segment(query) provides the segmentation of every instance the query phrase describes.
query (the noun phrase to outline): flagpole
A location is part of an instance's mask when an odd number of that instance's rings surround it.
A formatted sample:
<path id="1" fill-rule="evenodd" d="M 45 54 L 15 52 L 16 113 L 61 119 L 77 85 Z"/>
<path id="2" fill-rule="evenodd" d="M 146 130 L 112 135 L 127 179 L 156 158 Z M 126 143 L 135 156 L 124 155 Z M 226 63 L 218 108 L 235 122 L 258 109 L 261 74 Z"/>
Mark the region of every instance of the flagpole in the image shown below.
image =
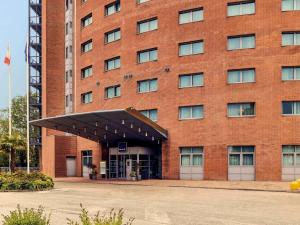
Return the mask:
<path id="1" fill-rule="evenodd" d="M 9 79 L 9 83 L 8 87 L 9 91 L 9 97 L 8 95 L 9 101 L 9 116 L 8 114 L 9 120 L 9 138 L 11 138 L 12 134 L 12 98 L 11 100 L 12 95 L 11 93 L 12 89 L 11 85 L 12 83 L 11 78 L 12 80 L 12 74 L 11 63 L 9 63 L 8 67 Z M 11 172 L 11 150 L 10 148 L 9 161 L 9 172 Z M 10 52 L 10 42 L 8 48 L 9 50 Z"/>
<path id="2" fill-rule="evenodd" d="M 29 106 L 30 96 L 29 81 L 30 83 L 29 72 L 29 39 L 29 35 L 27 35 L 26 53 L 26 78 L 27 82 L 26 83 L 27 87 L 26 88 L 27 92 L 26 97 L 27 95 L 27 174 L 31 173 L 30 172 L 30 128 L 29 124 L 30 116 L 30 110 Z"/>

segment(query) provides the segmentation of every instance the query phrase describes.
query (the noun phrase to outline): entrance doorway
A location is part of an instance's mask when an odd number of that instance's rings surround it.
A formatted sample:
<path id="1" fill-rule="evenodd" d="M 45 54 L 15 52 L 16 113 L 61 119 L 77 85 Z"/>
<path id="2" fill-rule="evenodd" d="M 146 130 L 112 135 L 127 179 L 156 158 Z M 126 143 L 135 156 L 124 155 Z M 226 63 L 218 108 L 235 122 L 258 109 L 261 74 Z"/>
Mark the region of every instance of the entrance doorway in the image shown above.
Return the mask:
<path id="1" fill-rule="evenodd" d="M 75 177 L 76 175 L 76 157 L 67 157 L 66 160 L 67 173 L 67 177 Z"/>
<path id="2" fill-rule="evenodd" d="M 89 170 L 92 164 L 92 151 L 90 150 L 86 150 L 88 151 L 82 151 L 82 176 L 85 177 L 89 177 Z"/>
<path id="3" fill-rule="evenodd" d="M 141 179 L 148 179 L 161 178 L 161 155 L 160 151 L 156 151 L 150 148 L 138 147 L 128 147 L 127 152 L 120 152 L 115 148 L 110 148 L 109 153 L 110 151 L 109 158 L 109 178 L 116 179 L 128 179 L 131 172 L 137 173 L 139 171 L 139 175 Z M 127 167 L 130 166 L 130 168 Z"/>

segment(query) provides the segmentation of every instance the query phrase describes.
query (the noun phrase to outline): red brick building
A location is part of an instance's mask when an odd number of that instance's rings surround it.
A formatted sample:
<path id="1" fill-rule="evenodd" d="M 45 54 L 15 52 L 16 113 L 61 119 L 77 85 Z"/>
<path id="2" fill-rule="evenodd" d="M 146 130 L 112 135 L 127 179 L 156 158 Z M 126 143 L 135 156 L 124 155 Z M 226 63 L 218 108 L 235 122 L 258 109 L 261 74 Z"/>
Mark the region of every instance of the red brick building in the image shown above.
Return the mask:
<path id="1" fill-rule="evenodd" d="M 42 170 L 53 176 L 86 176 L 86 166 L 91 163 L 96 164 L 98 172 L 100 161 L 106 161 L 106 175 L 111 178 L 127 178 L 130 171 L 138 171 L 143 178 L 228 180 L 289 180 L 300 177 L 300 4 L 294 0 L 219 0 L 215 1 L 201 0 L 105 0 L 101 1 L 91 0 L 44 0 L 42 6 L 42 61 L 43 119 L 33 123 L 52 129 L 43 129 L 42 158 Z M 146 141 L 142 138 L 126 138 L 130 128 L 121 132 L 118 128 L 111 130 L 111 138 L 106 138 L 104 130 L 108 131 L 117 118 L 121 126 L 127 124 L 134 128 L 132 117 L 125 121 L 123 117 L 115 118 L 109 110 L 125 109 L 131 106 L 155 122 L 133 113 L 139 121 L 149 125 L 149 132 L 162 131 L 166 137 L 160 139 L 155 136 Z M 97 120 L 91 120 L 89 125 L 78 128 L 75 122 L 69 129 L 64 122 L 80 115 L 86 116 L 95 111 L 105 113 L 100 122 L 104 126 L 98 131 Z M 94 133 L 93 138 L 86 135 L 88 129 Z M 54 116 L 63 116 L 60 121 Z M 102 132 L 97 143 L 98 132 Z M 48 123 L 42 123 L 48 118 Z"/>

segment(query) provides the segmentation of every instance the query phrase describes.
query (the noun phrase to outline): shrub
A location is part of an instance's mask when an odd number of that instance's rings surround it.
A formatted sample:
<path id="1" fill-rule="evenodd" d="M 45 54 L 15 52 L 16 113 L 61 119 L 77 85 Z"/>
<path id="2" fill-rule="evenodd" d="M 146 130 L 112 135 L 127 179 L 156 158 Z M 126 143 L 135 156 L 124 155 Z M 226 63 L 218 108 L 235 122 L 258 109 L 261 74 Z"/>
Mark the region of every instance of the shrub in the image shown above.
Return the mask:
<path id="1" fill-rule="evenodd" d="M 44 208 L 40 207 L 37 209 L 29 209 L 27 208 L 23 210 L 21 210 L 19 204 L 16 211 L 11 211 L 9 215 L 5 216 L 3 215 L 4 220 L 3 221 L 3 225 L 50 225 L 50 215 L 46 215 L 45 211 L 44 213 Z"/>
<path id="2" fill-rule="evenodd" d="M 89 213 L 81 204 L 81 213 L 79 217 L 81 223 L 76 222 L 69 219 L 68 220 L 68 225 L 130 225 L 133 223 L 134 219 L 132 218 L 130 218 L 128 222 L 125 223 L 123 220 L 124 220 L 124 210 L 122 209 L 118 211 L 116 211 L 113 209 L 111 210 L 109 214 L 104 214 L 102 215 L 101 216 L 99 211 L 94 217 L 90 217 L 89 214 Z"/>
<path id="3" fill-rule="evenodd" d="M 24 172 L 20 171 L 17 172 L 12 174 L 6 173 L 4 173 L 0 174 L 0 190 L 4 191 L 15 190 L 27 190 L 38 191 L 42 190 L 51 189 L 54 187 L 54 183 L 51 177 L 50 177 L 38 172 L 35 172 L 28 174 Z"/>

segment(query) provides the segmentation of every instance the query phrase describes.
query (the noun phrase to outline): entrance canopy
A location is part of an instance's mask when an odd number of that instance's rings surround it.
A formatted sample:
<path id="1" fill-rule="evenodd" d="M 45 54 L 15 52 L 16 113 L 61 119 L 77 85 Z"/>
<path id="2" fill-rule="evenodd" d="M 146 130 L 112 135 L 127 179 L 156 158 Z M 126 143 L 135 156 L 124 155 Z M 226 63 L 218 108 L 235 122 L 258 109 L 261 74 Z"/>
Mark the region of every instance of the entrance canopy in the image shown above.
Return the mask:
<path id="1" fill-rule="evenodd" d="M 119 142 L 133 142 L 159 144 L 168 137 L 167 131 L 155 123 L 133 108 L 129 108 L 121 110 L 108 110 L 83 113 L 70 114 L 66 115 L 53 117 L 32 121 L 29 123 L 32 125 L 60 131 L 72 134 L 101 143 L 115 144 Z"/>

